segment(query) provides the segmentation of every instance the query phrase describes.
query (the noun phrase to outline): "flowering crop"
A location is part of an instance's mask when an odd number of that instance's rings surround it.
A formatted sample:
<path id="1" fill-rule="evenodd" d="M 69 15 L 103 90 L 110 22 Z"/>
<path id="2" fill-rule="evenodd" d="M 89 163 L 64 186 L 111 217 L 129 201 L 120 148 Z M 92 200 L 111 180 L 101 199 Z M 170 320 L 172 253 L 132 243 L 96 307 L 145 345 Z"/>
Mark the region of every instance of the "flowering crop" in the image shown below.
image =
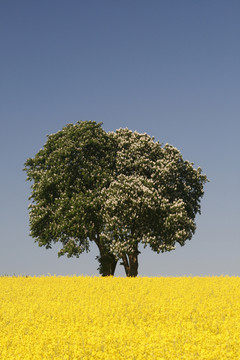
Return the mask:
<path id="1" fill-rule="evenodd" d="M 0 358 L 6 360 L 60 359 L 65 360 L 95 359 L 110 360 L 136 360 L 141 359 L 164 360 L 240 360 L 240 277 L 201 277 L 157 278 L 69 277 L 49 277 L 0 277 Z"/>

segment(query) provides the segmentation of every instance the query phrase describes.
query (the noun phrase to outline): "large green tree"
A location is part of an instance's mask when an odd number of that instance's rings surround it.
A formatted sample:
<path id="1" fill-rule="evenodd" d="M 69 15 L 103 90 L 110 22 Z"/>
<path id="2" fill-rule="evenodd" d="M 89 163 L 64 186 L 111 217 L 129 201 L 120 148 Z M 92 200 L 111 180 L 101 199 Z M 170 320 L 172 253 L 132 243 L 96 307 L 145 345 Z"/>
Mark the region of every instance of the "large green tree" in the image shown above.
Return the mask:
<path id="1" fill-rule="evenodd" d="M 117 259 L 121 259 L 127 276 L 138 276 L 138 266 L 139 244 L 149 245 L 157 253 L 174 250 L 176 242 L 183 246 L 186 240 L 190 240 L 195 231 L 196 227 L 194 220 L 197 213 L 200 213 L 200 200 L 203 195 L 203 187 L 207 180 L 206 176 L 202 174 L 200 168 L 194 169 L 193 164 L 188 161 L 184 161 L 180 152 L 175 148 L 167 144 L 163 147 L 147 134 L 142 134 L 125 129 L 120 129 L 111 135 L 117 144 L 115 168 L 114 176 L 109 187 L 102 189 L 103 205 L 102 211 L 105 225 L 104 230 L 100 235 L 108 246 L 110 251 L 115 255 Z"/>
<path id="2" fill-rule="evenodd" d="M 102 275 L 113 275 L 118 260 L 106 247 L 100 235 L 104 228 L 104 220 L 102 214 L 102 200 L 99 195 L 102 189 L 108 187 L 112 179 L 115 159 L 115 141 L 102 129 L 101 124 L 91 121 L 81 121 L 74 125 L 70 123 L 60 131 L 49 136 L 44 146 L 34 157 L 27 160 L 24 169 L 27 173 L 27 177 L 32 183 L 31 203 L 29 207 L 30 217 L 30 234 L 40 246 L 51 248 L 52 243 L 61 242 L 62 247 L 57 255 L 61 256 L 65 254 L 69 257 L 78 256 L 85 251 L 89 251 L 89 241 L 95 242 L 99 250 L 99 270 Z"/>
<path id="3" fill-rule="evenodd" d="M 39 245 L 50 249 L 52 243 L 63 243 L 58 255 L 78 256 L 85 251 L 89 251 L 90 240 L 95 242 L 99 250 L 99 271 L 103 276 L 113 275 L 118 261 L 123 265 L 127 276 L 138 276 L 138 266 L 139 244 L 148 245 L 158 253 L 173 250 L 177 242 L 182 246 L 192 238 L 196 228 L 195 217 L 200 211 L 200 200 L 204 193 L 203 188 L 207 180 L 207 175 L 203 175 L 200 168 L 194 170 L 193 163 L 183 160 L 181 153 L 175 148 L 167 144 L 163 146 L 148 135 L 123 129 L 108 133 L 103 130 L 100 123 L 89 121 L 81 121 L 74 125 L 70 124 L 55 134 L 49 136 L 45 145 L 34 157 L 27 160 L 25 166 L 28 180 L 32 181 L 32 188 L 30 209 L 30 226 L 31 234 Z"/>

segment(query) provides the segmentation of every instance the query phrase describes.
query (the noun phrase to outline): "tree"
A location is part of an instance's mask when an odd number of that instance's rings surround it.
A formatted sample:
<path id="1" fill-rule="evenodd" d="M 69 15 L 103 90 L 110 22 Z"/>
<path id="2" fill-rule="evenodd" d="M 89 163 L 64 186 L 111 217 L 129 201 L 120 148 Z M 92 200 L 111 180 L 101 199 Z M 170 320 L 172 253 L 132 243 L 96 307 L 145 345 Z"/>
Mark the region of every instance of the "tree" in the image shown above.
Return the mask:
<path id="1" fill-rule="evenodd" d="M 114 275 L 117 262 L 121 260 L 127 276 L 138 276 L 138 265 L 139 244 L 148 245 L 158 253 L 173 250 L 177 242 L 182 246 L 192 238 L 196 228 L 195 217 L 200 211 L 200 200 L 204 193 L 203 188 L 208 178 L 201 173 L 201 168 L 195 169 L 190 161 L 184 161 L 179 150 L 167 144 L 163 146 L 152 137 L 125 129 L 120 129 L 115 132 L 108 133 L 103 130 L 100 123 L 89 121 L 81 121 L 74 125 L 70 124 L 55 134 L 48 136 L 47 142 L 34 158 L 29 158 L 24 165 L 28 180 L 32 182 L 32 202 L 29 207 L 31 235 L 40 246 L 51 248 L 52 243 L 61 242 L 62 246 L 57 255 L 78 256 L 85 251 L 89 251 L 90 241 L 95 242 L 99 250 L 99 271 L 103 276 Z"/>
<path id="2" fill-rule="evenodd" d="M 49 135 L 46 143 L 34 158 L 30 158 L 26 161 L 24 169 L 27 173 L 27 180 L 32 181 L 32 192 L 30 198 L 32 202 L 29 207 L 30 214 L 30 234 L 40 246 L 51 248 L 52 243 L 61 242 L 62 247 L 57 255 L 61 256 L 65 254 L 69 257 L 78 256 L 85 251 L 89 251 L 89 242 L 94 241 L 98 247 L 100 254 L 97 258 L 99 262 L 99 271 L 104 276 L 114 274 L 117 262 L 116 258 L 106 247 L 100 235 L 104 226 L 102 214 L 102 201 L 100 196 L 101 190 L 109 186 L 113 174 L 115 157 L 115 140 L 102 129 L 101 124 L 91 121 L 81 121 L 74 125 L 69 124 L 55 134 Z"/>
<path id="3" fill-rule="evenodd" d="M 200 199 L 203 195 L 203 185 L 207 182 L 207 177 L 201 173 L 201 168 L 194 169 L 193 164 L 188 161 L 184 161 L 179 151 L 175 148 L 167 144 L 163 147 L 147 134 L 141 134 L 125 129 L 120 129 L 111 135 L 118 145 L 116 159 L 114 176 L 109 186 L 102 189 L 103 206 L 102 211 L 105 227 L 100 236 L 110 251 L 115 255 L 116 259 L 121 259 L 127 276 L 138 276 L 138 267 L 139 243 L 150 246 L 152 250 L 158 253 L 174 250 L 176 242 L 183 246 L 186 240 L 190 240 L 195 231 L 196 227 L 194 220 L 197 213 L 200 213 Z"/>

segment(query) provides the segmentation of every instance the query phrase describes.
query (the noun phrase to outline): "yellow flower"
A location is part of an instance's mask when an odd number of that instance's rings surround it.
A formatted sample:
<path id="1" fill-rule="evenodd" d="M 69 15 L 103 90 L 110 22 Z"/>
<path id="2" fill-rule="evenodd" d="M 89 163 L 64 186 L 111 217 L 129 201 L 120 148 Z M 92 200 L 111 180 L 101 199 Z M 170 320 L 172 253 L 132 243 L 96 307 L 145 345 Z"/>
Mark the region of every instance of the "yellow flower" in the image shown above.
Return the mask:
<path id="1" fill-rule="evenodd" d="M 6 360 L 20 359 L 25 360 L 61 360 L 139 360 L 143 359 L 160 360 L 240 360 L 240 277 L 193 277 L 171 278 L 133 278 L 65 277 L 46 277 L 0 277 L 0 358 Z"/>

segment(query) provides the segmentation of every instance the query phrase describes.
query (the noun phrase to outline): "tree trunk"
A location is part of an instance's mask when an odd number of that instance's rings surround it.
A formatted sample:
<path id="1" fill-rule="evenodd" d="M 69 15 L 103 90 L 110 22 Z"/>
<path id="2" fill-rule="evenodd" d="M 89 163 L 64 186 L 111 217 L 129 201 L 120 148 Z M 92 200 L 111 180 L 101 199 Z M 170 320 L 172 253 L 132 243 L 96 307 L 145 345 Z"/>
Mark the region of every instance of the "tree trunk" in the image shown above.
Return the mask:
<path id="1" fill-rule="evenodd" d="M 129 261 L 130 267 L 129 276 L 132 277 L 136 277 L 138 274 L 138 253 L 134 253 L 134 254 L 129 255 Z"/>
<path id="2" fill-rule="evenodd" d="M 122 263 L 120 263 L 124 266 L 125 272 L 127 277 L 136 277 L 138 274 L 138 256 L 139 252 L 137 250 L 135 253 L 127 255 L 125 254 L 122 255 Z"/>
<path id="3" fill-rule="evenodd" d="M 113 276 L 116 268 L 117 262 L 117 261 L 114 255 L 110 253 L 104 244 L 100 239 L 96 239 L 95 242 L 99 249 L 100 256 L 97 256 L 96 259 L 97 259 L 99 263 L 99 268 L 98 266 L 99 273 L 103 276 Z"/>

